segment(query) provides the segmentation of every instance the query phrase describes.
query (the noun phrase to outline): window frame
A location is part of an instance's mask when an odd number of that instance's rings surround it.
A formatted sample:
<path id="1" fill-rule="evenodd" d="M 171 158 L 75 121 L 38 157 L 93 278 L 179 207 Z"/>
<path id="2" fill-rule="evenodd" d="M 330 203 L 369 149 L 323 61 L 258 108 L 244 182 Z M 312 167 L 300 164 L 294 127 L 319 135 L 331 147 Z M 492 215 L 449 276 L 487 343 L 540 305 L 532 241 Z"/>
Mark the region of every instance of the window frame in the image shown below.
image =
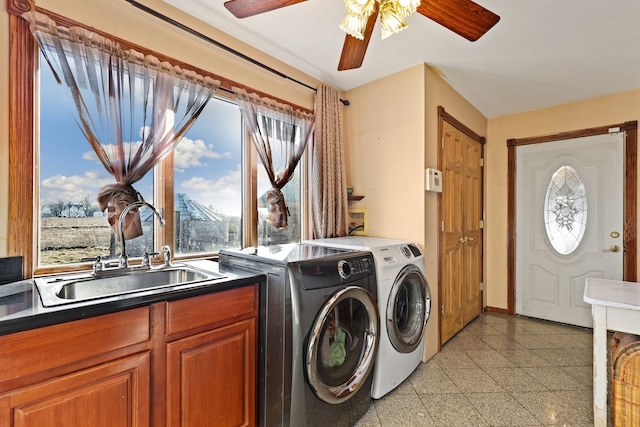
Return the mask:
<path id="1" fill-rule="evenodd" d="M 8 2 L 9 24 L 9 69 L 14 70 L 9 75 L 9 123 L 8 136 L 9 155 L 8 228 L 8 255 L 18 255 L 23 257 L 23 277 L 88 269 L 91 263 L 81 263 L 57 266 L 37 267 L 39 226 L 37 215 L 39 211 L 38 145 L 39 111 L 37 101 L 39 77 L 38 48 L 27 23 L 20 15 L 32 9 L 47 15 L 59 25 L 68 26 L 80 26 L 117 42 L 125 49 L 133 49 L 191 70 L 203 76 L 208 76 L 221 82 L 218 95 L 233 97 L 231 87 L 239 87 L 263 97 L 268 97 L 302 111 L 312 113 L 312 111 L 231 80 L 122 39 L 38 7 L 30 2 L 15 0 Z M 249 137 L 245 132 L 242 165 L 243 181 L 243 225 L 242 234 L 243 246 L 257 245 L 257 154 Z M 174 201 L 173 152 L 155 168 L 155 203 L 164 210 L 167 227 L 157 227 L 155 241 L 174 242 Z M 301 192 L 301 206 L 307 206 L 305 182 L 303 178 Z M 306 214 L 304 208 L 301 214 L 301 230 L 308 229 Z M 306 160 L 302 159 L 300 163 L 302 177 L 306 177 Z M 185 255 L 181 258 L 210 257 L 215 254 Z"/>

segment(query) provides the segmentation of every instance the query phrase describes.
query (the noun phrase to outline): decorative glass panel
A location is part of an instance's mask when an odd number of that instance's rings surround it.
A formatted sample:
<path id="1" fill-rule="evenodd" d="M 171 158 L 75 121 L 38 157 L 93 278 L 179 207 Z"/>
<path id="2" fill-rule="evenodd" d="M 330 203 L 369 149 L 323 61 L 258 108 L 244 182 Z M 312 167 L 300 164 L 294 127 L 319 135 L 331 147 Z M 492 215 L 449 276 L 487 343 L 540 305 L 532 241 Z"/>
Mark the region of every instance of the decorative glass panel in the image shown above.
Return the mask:
<path id="1" fill-rule="evenodd" d="M 583 238 L 586 227 L 588 209 L 585 184 L 575 169 L 567 165 L 563 165 L 552 176 L 547 189 L 544 206 L 544 219 L 547 236 L 554 249 L 559 253 L 565 255 L 572 253 L 578 246 Z"/>

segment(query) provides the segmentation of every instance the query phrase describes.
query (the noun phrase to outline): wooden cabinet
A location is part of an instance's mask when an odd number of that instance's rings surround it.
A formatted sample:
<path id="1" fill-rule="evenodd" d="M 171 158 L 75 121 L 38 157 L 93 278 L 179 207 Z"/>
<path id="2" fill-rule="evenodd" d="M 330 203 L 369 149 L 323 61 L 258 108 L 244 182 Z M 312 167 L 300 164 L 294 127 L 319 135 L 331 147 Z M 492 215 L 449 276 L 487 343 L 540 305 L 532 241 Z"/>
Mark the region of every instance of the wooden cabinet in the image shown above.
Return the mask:
<path id="1" fill-rule="evenodd" d="M 167 426 L 247 426 L 255 424 L 256 408 L 255 394 L 251 391 L 255 389 L 255 346 L 251 345 L 255 337 L 255 320 L 249 319 L 172 342 L 167 345 Z"/>
<path id="2" fill-rule="evenodd" d="M 257 296 L 255 287 L 247 287 L 168 303 L 167 318 L 168 341 L 166 346 L 167 382 L 167 426 L 252 426 L 256 424 L 257 409 L 256 404 L 257 374 L 257 339 L 256 332 Z"/>
<path id="3" fill-rule="evenodd" d="M 144 352 L 41 382 L 6 393 L 0 400 L 0 416 L 7 426 L 18 427 L 65 426 L 83 426 L 102 427 L 123 426 L 140 427 L 149 425 L 150 353 Z"/>
<path id="4" fill-rule="evenodd" d="M 157 426 L 231 426 L 256 425 L 257 320 L 258 308 L 257 284 L 178 300 L 21 332 L 0 337 L 0 424 L 14 427 L 79 426 L 105 427 L 118 426 L 136 427 Z"/>
<path id="5" fill-rule="evenodd" d="M 150 391 L 150 337 L 149 308 L 145 307 L 46 327 L 0 337 L 0 405 L 0 424 L 14 427 L 47 426 L 148 426 L 150 417 L 149 395 Z"/>

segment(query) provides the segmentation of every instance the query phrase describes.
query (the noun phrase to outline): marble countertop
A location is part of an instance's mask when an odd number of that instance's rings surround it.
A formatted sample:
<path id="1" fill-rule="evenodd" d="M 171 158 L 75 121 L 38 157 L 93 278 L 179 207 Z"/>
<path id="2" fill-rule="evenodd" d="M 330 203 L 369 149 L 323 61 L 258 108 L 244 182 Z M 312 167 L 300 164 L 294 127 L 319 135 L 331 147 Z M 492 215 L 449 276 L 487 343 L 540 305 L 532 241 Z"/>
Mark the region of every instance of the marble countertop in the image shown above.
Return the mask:
<path id="1" fill-rule="evenodd" d="M 262 282 L 267 279 L 262 274 L 235 272 L 224 272 L 225 278 L 193 285 L 167 286 L 152 292 L 148 291 L 61 305 L 54 307 L 45 307 L 42 303 L 35 282 L 31 279 L 0 285 L 0 335 L 27 330 L 50 325 L 147 305 L 157 302 L 174 300 Z M 197 260 L 184 263 L 209 271 L 218 272 L 218 263 L 213 261 Z"/>
<path id="2" fill-rule="evenodd" d="M 584 295 L 584 301 L 593 305 L 600 305 L 612 307 L 624 308 L 634 310 L 640 310 L 640 283 L 594 278 L 587 278 L 586 281 Z"/>

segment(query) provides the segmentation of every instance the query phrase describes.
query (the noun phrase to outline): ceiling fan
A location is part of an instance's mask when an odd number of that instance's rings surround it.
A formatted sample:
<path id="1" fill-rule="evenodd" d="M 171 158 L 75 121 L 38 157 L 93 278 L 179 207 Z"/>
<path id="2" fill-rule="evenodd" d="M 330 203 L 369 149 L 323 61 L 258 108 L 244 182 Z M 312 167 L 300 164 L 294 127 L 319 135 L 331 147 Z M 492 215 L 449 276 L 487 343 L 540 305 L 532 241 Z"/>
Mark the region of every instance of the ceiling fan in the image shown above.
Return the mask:
<path id="1" fill-rule="evenodd" d="M 345 0 L 345 6 L 351 3 L 357 6 L 368 3 L 373 7 L 368 14 L 362 16 L 366 19 L 362 24 L 361 39 L 348 34 L 346 35 L 338 67 L 339 71 L 359 68 L 362 64 L 375 24 L 381 9 L 385 3 L 404 3 L 409 2 L 417 5 L 414 10 L 426 17 L 433 20 L 459 35 L 471 41 L 477 40 L 496 24 L 500 20 L 499 16 L 470 0 L 403 0 L 396 1 L 382 0 Z M 229 0 L 223 4 L 236 18 L 244 18 L 303 2 L 308 0 Z"/>

